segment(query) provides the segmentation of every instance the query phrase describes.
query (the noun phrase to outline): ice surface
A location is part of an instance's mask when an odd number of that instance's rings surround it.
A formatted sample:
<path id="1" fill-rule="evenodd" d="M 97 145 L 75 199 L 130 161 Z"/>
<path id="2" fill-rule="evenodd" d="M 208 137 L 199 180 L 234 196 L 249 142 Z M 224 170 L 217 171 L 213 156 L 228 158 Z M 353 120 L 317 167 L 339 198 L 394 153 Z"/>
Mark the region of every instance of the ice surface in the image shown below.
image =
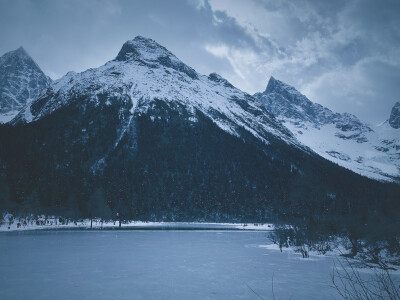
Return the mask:
<path id="1" fill-rule="evenodd" d="M 335 290 L 330 287 L 330 277 L 332 265 L 332 257 L 321 257 L 317 259 L 299 259 L 300 255 L 286 250 L 282 253 L 267 245 L 271 244 L 267 232 L 258 231 L 190 230 L 80 231 L 32 231 L 5 233 L 0 233 L 0 299 L 173 299 L 258 299 L 252 290 L 265 299 L 272 299 L 272 277 L 274 277 L 274 289 L 277 299 L 289 299 L 291 295 L 296 299 L 331 299 L 336 295 Z"/>

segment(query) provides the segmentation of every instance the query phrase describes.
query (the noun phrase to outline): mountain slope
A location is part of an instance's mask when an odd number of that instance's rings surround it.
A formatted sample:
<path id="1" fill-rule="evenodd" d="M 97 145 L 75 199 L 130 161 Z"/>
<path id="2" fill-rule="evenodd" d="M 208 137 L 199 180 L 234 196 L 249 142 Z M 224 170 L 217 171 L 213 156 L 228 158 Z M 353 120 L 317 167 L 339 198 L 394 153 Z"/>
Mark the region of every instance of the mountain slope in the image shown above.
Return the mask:
<path id="1" fill-rule="evenodd" d="M 397 180 L 400 176 L 400 132 L 394 128 L 383 125 L 372 127 L 362 122 L 353 115 L 346 113 L 342 114 L 336 113 L 316 103 L 312 102 L 294 88 L 276 79 L 271 77 L 265 91 L 254 95 L 277 118 L 304 144 L 323 157 L 362 175 L 375 179 L 387 181 Z M 391 119 L 396 125 L 396 112 L 394 107 Z"/>
<path id="2" fill-rule="evenodd" d="M 106 213 L 111 211 L 114 218 L 116 213 L 123 218 L 150 220 L 264 220 L 276 215 L 310 216 L 319 212 L 349 213 L 366 210 L 365 203 L 375 206 L 391 202 L 398 189 L 397 185 L 385 185 L 365 178 L 331 163 L 307 149 L 271 114 L 253 97 L 237 89 L 217 74 L 201 75 L 183 63 L 166 49 L 150 39 L 138 37 L 125 43 L 115 59 L 98 68 L 79 73 L 70 73 L 53 83 L 44 94 L 30 104 L 9 124 L 0 126 L 0 197 L 7 200 L 0 204 L 21 211 L 44 211 L 66 215 L 111 217 Z"/>
<path id="3" fill-rule="evenodd" d="M 26 52 L 22 47 L 7 53 L 0 57 L 0 122 L 6 122 L 10 120 L 28 103 L 39 96 L 40 93 L 47 88 L 51 81 L 34 61 Z"/>

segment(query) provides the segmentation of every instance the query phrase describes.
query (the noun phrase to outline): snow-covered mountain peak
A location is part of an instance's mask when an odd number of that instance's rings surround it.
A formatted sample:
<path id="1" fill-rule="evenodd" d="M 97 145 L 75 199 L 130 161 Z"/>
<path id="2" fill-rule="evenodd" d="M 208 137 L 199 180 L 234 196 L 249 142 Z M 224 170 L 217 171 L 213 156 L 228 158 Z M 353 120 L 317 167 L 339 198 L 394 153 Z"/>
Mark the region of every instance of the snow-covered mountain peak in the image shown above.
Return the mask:
<path id="1" fill-rule="evenodd" d="M 266 89 L 263 93 L 256 93 L 255 97 L 259 99 L 274 115 L 285 121 L 284 119 L 289 119 L 299 124 L 303 127 L 311 126 L 318 128 L 321 126 L 328 124 L 336 124 L 336 128 L 337 128 L 343 131 L 358 131 L 361 133 L 371 131 L 368 125 L 364 124 L 354 115 L 347 113 L 336 113 L 325 107 L 308 99 L 305 95 L 301 94 L 297 89 L 271 76 Z"/>
<path id="2" fill-rule="evenodd" d="M 138 36 L 131 40 L 125 42 L 120 51 L 114 61 L 122 61 L 127 62 L 134 61 L 142 63 L 146 65 L 151 68 L 156 68 L 160 65 L 174 69 L 178 71 L 186 74 L 193 79 L 197 79 L 198 75 L 194 70 L 186 65 L 181 61 L 177 57 L 164 47 L 151 39 L 140 36 Z"/>
<path id="3" fill-rule="evenodd" d="M 391 114 L 389 120 L 389 124 L 395 129 L 399 129 L 400 127 L 400 102 L 396 102 L 391 111 Z"/>
<path id="4" fill-rule="evenodd" d="M 151 61 L 155 61 L 161 56 L 175 56 L 164 47 L 159 44 L 151 39 L 140 36 L 135 37 L 135 38 L 124 43 L 121 49 L 116 58 L 117 61 L 126 61 L 138 59 L 142 59 Z"/>
<path id="5" fill-rule="evenodd" d="M 335 116 L 333 112 L 326 108 L 318 104 L 311 101 L 305 96 L 299 92 L 293 87 L 271 76 L 266 89 L 263 93 L 256 93 L 254 96 L 260 100 L 275 116 L 285 117 L 291 119 L 295 119 L 304 123 L 308 123 L 308 125 L 317 127 L 323 124 L 330 123 Z"/>

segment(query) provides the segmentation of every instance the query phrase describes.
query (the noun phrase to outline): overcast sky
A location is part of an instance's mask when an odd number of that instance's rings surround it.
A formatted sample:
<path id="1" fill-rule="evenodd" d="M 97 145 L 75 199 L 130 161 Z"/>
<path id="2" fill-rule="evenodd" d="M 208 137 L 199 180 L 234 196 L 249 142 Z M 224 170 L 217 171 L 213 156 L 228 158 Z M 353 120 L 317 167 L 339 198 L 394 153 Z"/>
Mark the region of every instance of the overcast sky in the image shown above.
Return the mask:
<path id="1" fill-rule="evenodd" d="M 0 55 L 22 45 L 48 75 L 55 79 L 72 70 L 79 72 L 92 67 L 97 67 L 114 58 L 125 41 L 140 35 L 152 38 L 167 48 L 184 62 L 205 75 L 215 71 L 228 79 L 234 85 L 251 94 L 265 90 L 269 77 L 272 76 L 294 86 L 312 100 L 339 112 L 350 112 L 373 124 L 383 121 L 388 118 L 391 108 L 396 101 L 400 101 L 400 1 L 343 0 L 302 0 L 290 1 L 268 0 L 153 0 L 139 1 L 117 0 L 46 0 L 0 0 Z"/>

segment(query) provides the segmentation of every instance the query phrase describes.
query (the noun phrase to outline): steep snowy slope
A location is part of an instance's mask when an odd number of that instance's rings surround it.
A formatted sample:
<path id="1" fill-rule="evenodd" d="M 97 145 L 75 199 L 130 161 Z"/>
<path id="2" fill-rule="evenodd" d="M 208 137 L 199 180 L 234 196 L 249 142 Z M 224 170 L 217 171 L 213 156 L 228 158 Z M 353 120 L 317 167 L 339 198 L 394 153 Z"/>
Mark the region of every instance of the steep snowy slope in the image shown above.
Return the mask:
<path id="1" fill-rule="evenodd" d="M 38 97 L 41 92 L 45 90 L 51 81 L 42 71 L 38 65 L 34 61 L 26 52 L 22 47 L 7 53 L 0 57 L 0 123 L 6 122 L 12 119 L 25 105 Z"/>
<path id="2" fill-rule="evenodd" d="M 400 176 L 400 130 L 395 128 L 398 124 L 398 110 L 394 106 L 390 119 L 379 126 L 372 127 L 362 122 L 355 116 L 347 113 L 342 114 L 336 113 L 316 103 L 312 102 L 293 87 L 271 77 L 265 91 L 254 95 L 273 114 L 304 144 L 323 157 L 355 172 L 375 179 L 389 181 L 397 180 Z"/>
<path id="3" fill-rule="evenodd" d="M 152 40 L 139 36 L 132 40 L 126 42 L 115 59 L 96 69 L 91 69 L 79 74 L 71 72 L 51 85 L 47 93 L 26 108 L 14 119 L 12 123 L 35 121 L 51 113 L 68 104 L 72 95 L 83 95 L 90 94 L 91 100 L 101 105 L 97 95 L 106 94 L 124 98 L 131 103 L 130 116 L 127 125 L 128 127 L 134 114 L 145 113 L 151 106 L 151 102 L 156 99 L 171 103 L 183 105 L 190 114 L 190 121 L 196 122 L 196 110 L 200 111 L 211 118 L 220 128 L 234 135 L 239 137 L 239 129 L 243 128 L 265 143 L 269 143 L 267 136 L 271 134 L 278 137 L 291 144 L 299 144 L 289 131 L 266 110 L 264 106 L 251 96 L 239 90 L 217 74 L 213 73 L 208 76 L 201 75 L 183 63 L 165 48 Z M 105 101 L 103 105 L 112 105 L 111 101 Z"/>

